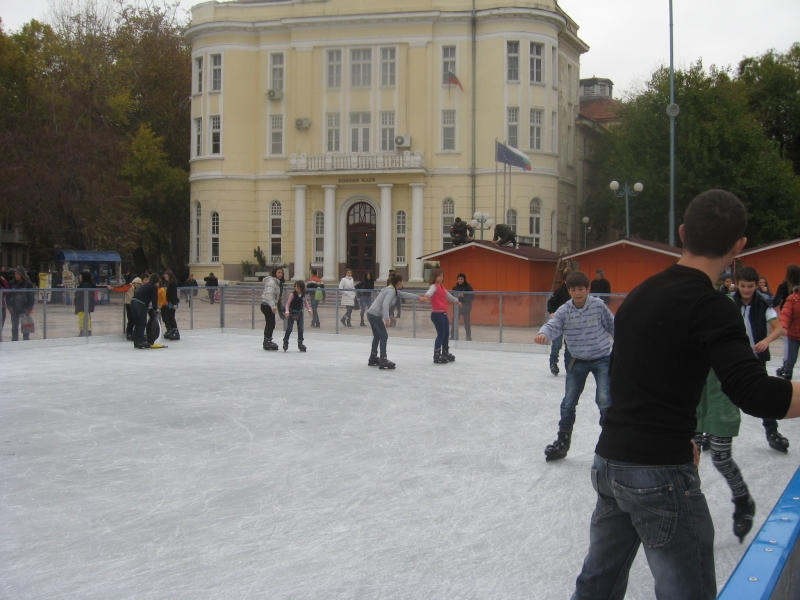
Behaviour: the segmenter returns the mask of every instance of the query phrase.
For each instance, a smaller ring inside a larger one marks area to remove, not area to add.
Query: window
[[[543,48],[543,44],[535,43],[530,43],[530,83],[541,83],[543,80],[542,66]]]
[[[381,48],[381,86],[395,86],[396,70],[396,48]]]
[[[406,264],[406,228],[407,216],[405,212],[401,210],[396,213],[396,249],[395,264]]]
[[[456,145],[455,141],[456,133],[456,111],[452,109],[442,110],[442,150],[456,150]]]
[[[443,71],[443,83],[448,84],[448,73],[456,74],[456,46],[444,46],[442,49]]]
[[[351,152],[370,152],[370,135],[371,113],[367,112],[350,113],[351,143]]]
[[[607,93],[607,86],[604,84],[600,84],[599,87],[599,91],[600,95],[606,95]]]
[[[513,41],[509,41],[507,44],[507,80],[510,82],[515,82],[519,81],[519,42]]]
[[[196,71],[196,93],[203,93],[203,58],[202,57],[195,59]]]
[[[314,263],[322,263],[324,260],[324,213],[321,211],[316,211],[314,214]]]
[[[220,222],[220,218],[218,212],[211,212],[211,226],[210,228],[211,236],[210,240],[211,244],[211,263],[218,263],[220,258],[219,255],[219,244]]]
[[[282,208],[281,203],[277,200],[273,200],[270,206],[270,262],[273,264],[281,264],[282,260]]]
[[[221,116],[210,116],[211,126],[211,153],[212,155],[221,153]]]
[[[327,152],[340,152],[340,113],[328,113],[326,116],[326,144]]]
[[[530,134],[529,147],[533,150],[541,150],[541,133],[543,113],[542,109],[530,109]]]
[[[533,247],[540,247],[541,223],[541,209],[539,200],[535,198],[531,200],[529,207],[529,231],[530,235],[533,239]]]
[[[195,118],[195,156],[198,157],[202,156],[202,118]]]
[[[551,49],[551,61],[552,81],[552,85],[557,88],[558,84],[558,68],[557,49],[554,45]]]
[[[395,123],[395,114],[393,111],[381,112],[381,151],[394,151],[395,149],[394,141]]]
[[[202,214],[201,205],[198,201],[195,208],[195,262],[200,262],[201,244],[201,220]]]
[[[518,148],[518,131],[519,111],[519,107],[508,107],[507,143],[512,147]]]
[[[554,110],[551,114],[551,152],[556,153],[558,149],[557,140],[557,114]]]
[[[593,85],[586,85],[585,87],[584,85],[583,95],[587,96],[591,96],[595,95],[595,86]]]
[[[276,53],[271,55],[270,89],[278,91],[282,91],[284,88],[284,54],[280,53]]]
[[[447,249],[452,247],[452,239],[450,236],[450,228],[454,221],[455,217],[455,206],[453,198],[445,198],[442,203],[442,248]]]
[[[511,228],[516,235],[517,231],[517,211],[514,209],[508,209],[506,213],[506,222]]]
[[[327,50],[327,88],[334,89],[341,87],[342,51],[340,50]]]
[[[270,120],[270,155],[283,155],[283,114],[278,114],[276,115],[271,115]]]
[[[372,60],[371,49],[355,49],[351,51],[351,87],[371,87],[371,74]]]
[[[212,71],[212,80],[211,91],[221,91],[222,87],[222,58],[221,54],[211,55]]]

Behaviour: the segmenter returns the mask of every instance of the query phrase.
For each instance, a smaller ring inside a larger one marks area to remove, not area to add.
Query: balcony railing
[[[401,154],[378,153],[366,154],[324,154],[320,155],[292,154],[290,158],[290,170],[295,171],[323,172],[332,171],[370,171],[416,169],[424,169],[424,152],[419,151],[415,152],[405,151]]]

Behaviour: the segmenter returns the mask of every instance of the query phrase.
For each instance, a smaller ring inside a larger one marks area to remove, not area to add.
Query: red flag
[[[457,85],[463,92],[463,87],[456,75],[452,72],[448,71],[446,75],[446,81],[448,85]]]

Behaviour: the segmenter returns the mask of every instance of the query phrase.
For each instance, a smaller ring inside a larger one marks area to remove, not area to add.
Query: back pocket
[[[619,508],[629,514],[642,542],[653,548],[663,547],[671,541],[677,527],[678,509],[676,494],[673,485],[669,484],[664,486],[653,488],[637,488],[627,487],[614,480],[613,487]]]

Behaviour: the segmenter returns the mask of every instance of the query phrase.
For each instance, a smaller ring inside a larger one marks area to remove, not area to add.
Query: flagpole
[[[503,188],[503,204],[502,208],[503,222],[504,223],[505,208],[506,198],[506,190],[507,168],[508,164],[504,163],[504,167]]]
[[[497,210],[498,188],[498,165],[497,158],[498,144],[498,140],[496,137],[495,142],[495,193],[494,212],[494,216],[497,220]]]

